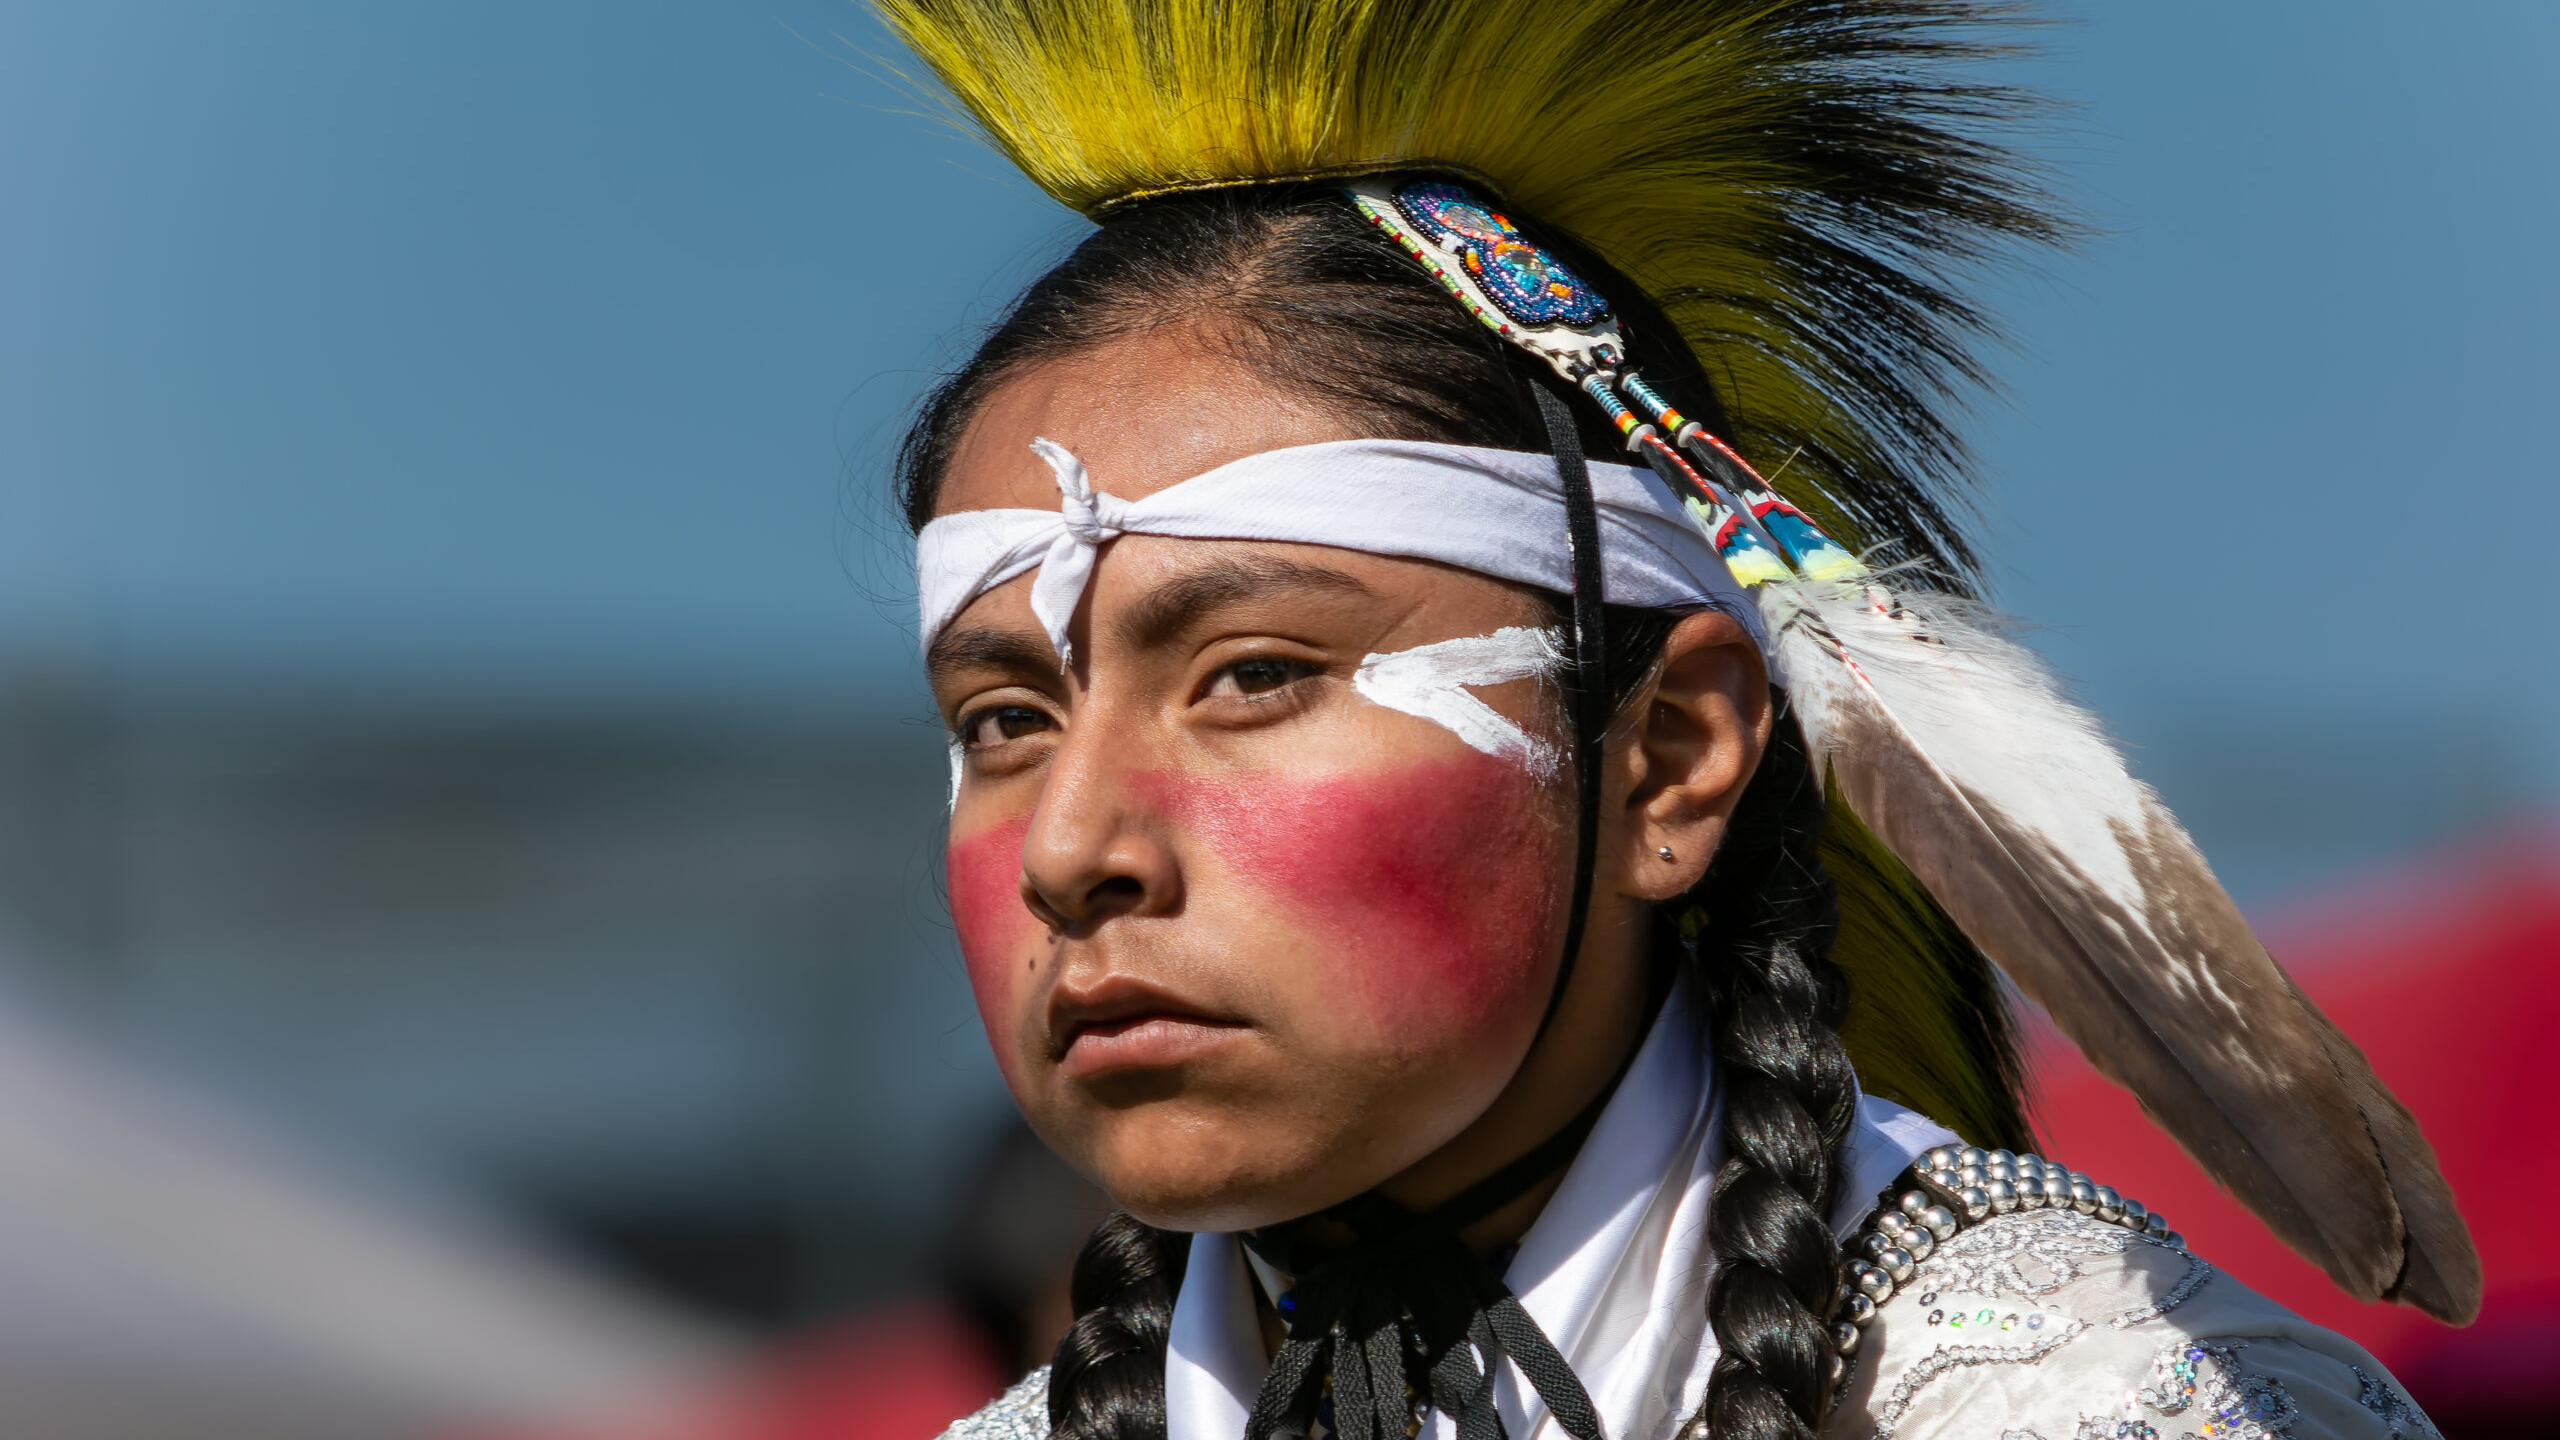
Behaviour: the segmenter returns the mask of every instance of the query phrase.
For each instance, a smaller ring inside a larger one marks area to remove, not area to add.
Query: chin
[[[1228,1232],[1253,1229],[1306,1215],[1365,1190],[1383,1177],[1343,1176],[1328,1186],[1320,1178],[1329,1167],[1324,1160],[1339,1148],[1306,1138],[1290,1139],[1256,1134],[1257,1127],[1223,1125],[1193,1117],[1166,1117],[1166,1123],[1129,1122],[1124,1116],[1087,1153],[1091,1171],[1116,1203],[1136,1218],[1157,1228],[1190,1232]]]
[[[1227,1233],[1259,1229],[1321,1210],[1328,1202],[1310,1202],[1260,1186],[1207,1192],[1178,1187],[1120,1200],[1121,1207],[1142,1222],[1159,1229],[1190,1233]]]

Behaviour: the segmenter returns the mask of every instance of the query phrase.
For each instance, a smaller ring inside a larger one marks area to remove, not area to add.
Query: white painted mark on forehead
[[[1519,763],[1541,777],[1553,774],[1561,759],[1553,746],[1531,735],[1470,692],[1468,687],[1550,676],[1563,664],[1556,633],[1533,627],[1506,627],[1487,635],[1452,639],[1398,652],[1365,656],[1354,676],[1355,691],[1377,704],[1441,724],[1477,751]]]

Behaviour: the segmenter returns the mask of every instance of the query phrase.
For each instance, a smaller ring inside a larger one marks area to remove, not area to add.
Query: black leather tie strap
[[[1603,1440],[1595,1408],[1568,1363],[1489,1266],[1434,1217],[1405,1217],[1404,1227],[1374,1240],[1368,1238],[1298,1276],[1289,1295],[1288,1329],[1249,1415],[1245,1440],[1314,1435],[1320,1418],[1340,1440],[1408,1440],[1409,1423],[1418,1410],[1438,1410],[1455,1420],[1460,1440],[1504,1440],[1505,1430],[1495,1403],[1495,1378],[1505,1357],[1518,1367],[1563,1429],[1577,1440]]]
[[[1609,721],[1610,686],[1607,670],[1603,576],[1595,500],[1578,430],[1569,407],[1543,384],[1533,382],[1531,388],[1547,430],[1562,486],[1574,579],[1568,677],[1575,736],[1578,821],[1574,876],[1562,959],[1539,1031],[1541,1037],[1564,1000],[1587,925],[1596,861],[1605,737]]]
[[[1564,1129],[1422,1217],[1372,1192],[1332,1208],[1320,1217],[1358,1237],[1348,1249],[1325,1251],[1309,1238],[1307,1220],[1277,1226],[1243,1237],[1255,1254],[1296,1277],[1289,1299],[1288,1330],[1250,1413],[1245,1440],[1311,1435],[1320,1417],[1340,1440],[1407,1440],[1408,1421],[1417,1408],[1438,1410],[1456,1422],[1459,1440],[1506,1440],[1495,1398],[1495,1378],[1505,1357],[1517,1366],[1562,1428],[1577,1440],[1603,1440],[1595,1407],[1570,1366],[1500,1278],[1457,1238],[1460,1231],[1501,1209],[1570,1161],[1586,1140],[1633,1058],[1631,1053],[1609,1085]]]

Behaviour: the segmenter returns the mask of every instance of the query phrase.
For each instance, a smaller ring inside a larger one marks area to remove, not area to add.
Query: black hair
[[[1546,426],[1525,385],[1548,384],[1570,402],[1589,457],[1626,462],[1623,447],[1589,402],[1462,310],[1333,187],[1280,185],[1167,196],[1114,208],[1106,223],[1021,295],[964,366],[929,393],[900,448],[896,494],[911,531],[930,521],[954,446],[988,394],[1025,367],[1186,322],[1259,377],[1299,397],[1328,406],[1376,438],[1446,441],[1534,451],[1550,449]],[[1522,224],[1607,292],[1627,325],[1631,364],[1713,430],[1723,428],[1723,412],[1702,368],[1664,315],[1624,278],[1566,238]]]
[[[1166,196],[1124,206],[1018,300],[968,362],[928,396],[900,451],[899,498],[911,528],[929,522],[954,445],[990,392],[1025,368],[1169,325],[1189,324],[1263,380],[1344,414],[1372,435],[1544,451],[1551,446],[1531,385],[1561,386],[1549,371],[1474,320],[1329,186],[1279,185]],[[1782,711],[1768,752],[1741,797],[1720,850],[1697,888],[1656,910],[1654,948],[1662,963],[1689,966],[1707,1009],[1724,1101],[1725,1164],[1715,1184],[1707,1238],[1718,1263],[1706,1309],[1721,1351],[1698,1417],[1719,1440],[1810,1440],[1830,1402],[1828,1315],[1840,1285],[1840,1260],[1826,1223],[1855,1097],[1854,1073],[1837,1033],[1847,1005],[1847,983],[1827,957],[1839,921],[1834,893],[1816,854],[1827,809],[1794,723]],[[1097,1230],[1078,1260],[1070,1296],[1078,1316],[1053,1358],[1048,1403],[1055,1440],[1164,1440],[1163,1355],[1188,1240],[1117,1213]],[[1513,217],[1611,299],[1625,325],[1632,366],[1712,430],[1726,427],[1709,377],[1663,313],[1630,281],[1574,242]],[[1610,607],[1610,668],[1621,705],[1641,682],[1678,616]],[[1570,394],[1586,455],[1622,460],[1620,446],[1587,403]]]

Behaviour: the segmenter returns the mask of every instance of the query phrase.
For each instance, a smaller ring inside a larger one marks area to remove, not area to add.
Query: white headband
[[[1122,534],[1317,544],[1376,554],[1424,559],[1560,593],[1573,589],[1564,502],[1553,456],[1417,441],[1354,439],[1253,454],[1134,501],[1095,491],[1080,460],[1042,438],[1031,445],[1052,467],[1062,493],[1061,510],[995,509],[959,512],[930,521],[918,537],[917,564],[924,647],[978,595],[1036,568],[1031,605],[1062,661],[1069,656],[1066,632],[1102,545]],[[1596,461],[1588,466],[1602,538],[1606,598],[1614,604],[1648,608],[1713,608],[1733,616],[1767,649],[1759,613],[1665,483],[1648,470]]]

